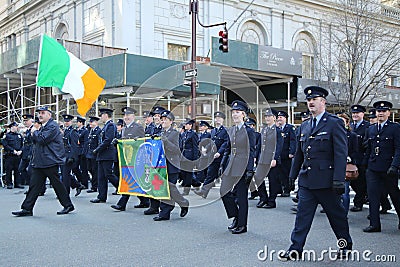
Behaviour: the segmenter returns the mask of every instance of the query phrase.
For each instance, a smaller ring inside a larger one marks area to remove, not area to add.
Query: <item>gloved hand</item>
[[[289,189],[290,191],[294,191],[295,189],[295,180],[291,178],[289,178]]]
[[[68,165],[72,165],[74,161],[74,159],[72,158],[67,158],[66,164]]]
[[[245,182],[248,186],[251,182],[254,174],[254,171],[250,170],[246,172],[245,178]]]
[[[116,138],[114,138],[111,142],[112,145],[117,145],[119,140]]]
[[[222,165],[218,170],[218,177],[222,176],[222,175],[224,171]]]
[[[398,169],[394,166],[390,166],[388,170],[387,171],[387,175],[391,177],[395,177],[398,176]]]
[[[93,150],[93,154],[97,155],[96,154],[98,153],[98,149],[97,148]]]
[[[337,195],[341,195],[344,194],[345,190],[345,186],[344,182],[338,181],[333,181],[332,188],[332,189]]]

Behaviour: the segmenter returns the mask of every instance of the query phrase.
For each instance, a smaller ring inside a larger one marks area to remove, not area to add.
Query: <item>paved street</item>
[[[256,200],[250,201],[248,232],[240,235],[232,235],[226,228],[230,222],[226,217],[221,200],[212,202],[202,199],[191,192],[189,198],[193,206],[185,218],[179,218],[179,207],[174,210],[170,221],[154,222],[151,216],[143,216],[143,209],[134,209],[133,205],[137,203],[137,197],[132,197],[125,212],[114,212],[109,205],[116,203],[119,197],[111,195],[113,190],[110,186],[107,204],[93,204],[88,201],[97,195],[84,192],[78,197],[72,197],[76,210],[69,215],[57,216],[55,212],[62,208],[57,201],[53,190],[49,188],[44,196],[40,197],[35,208],[33,217],[15,218],[11,215],[11,211],[18,210],[24,198],[23,190],[16,189],[10,190],[0,188],[1,207],[0,212],[0,237],[1,243],[0,266],[321,266],[320,262],[281,262],[276,259],[276,252],[272,261],[269,257],[264,261],[259,260],[257,255],[259,251],[267,247],[269,252],[288,248],[295,216],[289,211],[293,204],[290,198],[278,198],[278,209],[267,210],[255,208]],[[360,253],[360,262],[345,263],[338,261],[331,261],[327,254],[323,262],[330,266],[376,266],[376,262],[367,262],[362,259],[362,252],[369,249],[372,253],[369,258],[374,259],[375,255],[394,255],[400,261],[400,232],[397,228],[398,220],[392,209],[391,214],[382,216],[382,233],[363,233],[361,229],[369,224],[366,218],[368,210],[366,208],[361,212],[349,214],[350,228],[355,247]],[[330,247],[336,249],[336,240],[325,216],[318,209],[305,249],[314,249],[318,256],[321,251]],[[216,198],[218,189],[214,188],[210,196]],[[393,261],[382,266],[398,266]],[[259,253],[259,257],[264,257],[264,253]]]

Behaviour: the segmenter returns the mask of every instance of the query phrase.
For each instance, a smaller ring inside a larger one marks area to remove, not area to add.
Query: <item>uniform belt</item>
[[[236,148],[232,148],[231,151],[233,155],[236,155]]]

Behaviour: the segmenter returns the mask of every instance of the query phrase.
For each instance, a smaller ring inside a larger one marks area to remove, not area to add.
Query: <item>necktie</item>
[[[357,125],[359,124],[355,123],[354,124],[353,129],[356,130],[357,129]]]
[[[317,120],[316,118],[313,118],[312,123],[312,127],[311,131],[313,132],[316,126]]]
[[[380,132],[382,127],[381,124],[378,124],[378,132]]]

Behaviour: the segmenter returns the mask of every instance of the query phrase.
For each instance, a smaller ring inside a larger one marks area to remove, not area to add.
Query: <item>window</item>
[[[310,79],[314,79],[315,73],[314,51],[314,43],[313,38],[307,33],[304,32],[300,33],[295,44],[295,50],[301,52],[302,54],[302,78]]]
[[[386,81],[387,85],[390,86],[396,87],[400,87],[400,77],[390,76],[389,76]]]
[[[7,50],[11,49],[16,47],[16,34],[12,34],[10,35],[6,38],[7,40]]]
[[[188,52],[189,48],[190,47],[181,45],[173,44],[168,44],[168,59],[172,60],[181,61],[188,61]]]
[[[241,34],[239,39],[243,42],[251,43],[261,45],[266,45],[266,34],[263,28],[260,24],[255,21],[246,21],[242,26],[240,30]]]

